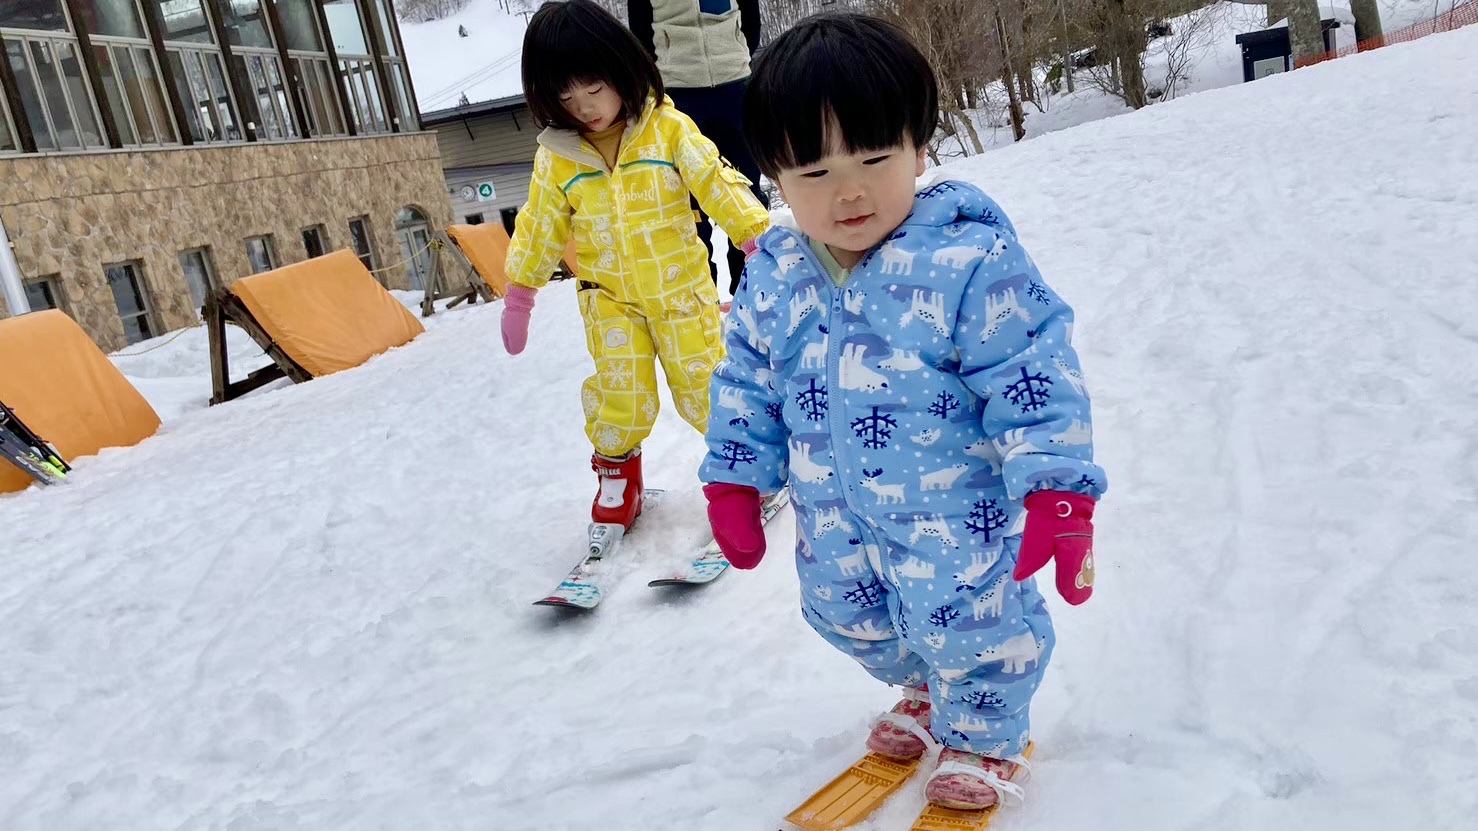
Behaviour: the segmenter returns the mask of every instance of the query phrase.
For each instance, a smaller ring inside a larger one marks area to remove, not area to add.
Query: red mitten
[[[714,538],[724,555],[735,568],[746,570],[755,568],[765,553],[766,541],[761,520],[762,497],[754,487],[724,483],[712,483],[704,486],[703,491],[709,502],[708,515]]]
[[[1050,560],[1056,558],[1056,583],[1059,594],[1071,605],[1083,604],[1091,595],[1094,578],[1092,547],[1094,499],[1083,494],[1055,491],[1037,491],[1028,495],[1024,501],[1027,517],[1013,579],[1020,581],[1032,576]]]

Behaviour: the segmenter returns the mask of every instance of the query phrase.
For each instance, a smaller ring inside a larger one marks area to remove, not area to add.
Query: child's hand
[[[521,353],[526,346],[531,313],[535,303],[536,289],[515,284],[510,285],[505,299],[501,320],[501,333],[504,346],[509,353],[515,355]]]
[[[1056,585],[1061,596],[1070,604],[1079,605],[1091,596],[1094,577],[1092,546],[1094,498],[1081,494],[1055,491],[1037,491],[1028,495],[1024,501],[1027,517],[1013,578],[1019,582],[1031,576],[1056,557]]]
[[[744,570],[756,568],[765,553],[766,541],[761,520],[762,498],[756,489],[750,486],[722,483],[704,485],[703,492],[709,502],[708,515],[714,538],[724,555],[735,568]]]

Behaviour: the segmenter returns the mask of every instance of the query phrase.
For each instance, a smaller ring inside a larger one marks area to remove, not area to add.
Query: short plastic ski
[[[604,590],[600,582],[600,563],[617,550],[624,539],[626,531],[620,525],[604,523],[590,523],[588,527],[588,546],[586,555],[565,577],[550,594],[533,604],[585,610],[594,609],[604,597]],[[648,489],[643,492],[642,513],[637,522],[658,504],[663,491],[656,489]]]
[[[969,811],[952,809],[931,804],[925,805],[909,831],[987,831],[993,817],[1001,805],[998,803],[985,809]],[[1029,759],[1034,751],[1034,744],[1028,743],[1023,755]],[[1020,775],[1021,767],[1017,767],[1013,781]]]
[[[792,828],[802,831],[840,831],[861,823],[873,813],[918,770],[921,760],[899,761],[873,753],[868,753],[844,772],[818,791],[784,818]]]
[[[678,573],[665,577],[651,580],[648,585],[652,587],[667,586],[685,586],[702,585],[713,581],[728,569],[729,564],[716,542],[711,540],[702,547],[697,556],[693,559]],[[789,501],[789,491],[787,487],[773,495],[764,503],[761,513],[761,522],[766,525]]]

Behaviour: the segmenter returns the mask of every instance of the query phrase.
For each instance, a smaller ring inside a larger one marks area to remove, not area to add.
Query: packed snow
[[[789,511],[772,523],[767,561],[689,595],[647,589],[705,536],[698,435],[666,409],[645,449],[648,483],[669,491],[609,566],[610,597],[590,616],[531,607],[578,557],[593,486],[577,391],[589,367],[570,284],[541,292],[527,353],[503,354],[496,305],[438,312],[425,335],[354,370],[209,408],[206,357],[189,337],[120,363],[167,415],[156,438],[78,461],[69,485],[0,498],[0,828],[30,829],[775,829],[784,813],[859,754],[869,718],[896,698],[808,630],[798,614]],[[1033,711],[1038,754],[1026,806],[1000,814],[999,829],[1051,829],[1467,829],[1478,814],[1478,571],[1472,563],[1478,508],[1478,26],[1055,133],[945,169],[980,184],[1004,205],[1044,273],[1078,310],[1077,341],[1096,403],[1098,456],[1114,482],[1098,513],[1098,589],[1088,605],[1071,609],[1050,595],[1060,643]],[[923,801],[920,777],[862,829],[903,829]]]
[[[427,113],[457,106],[464,94],[469,104],[483,102],[521,94],[521,49],[527,21],[524,15],[502,9],[498,0],[472,0],[463,9],[445,19],[418,23],[401,20],[401,32],[420,112]],[[459,27],[465,28],[466,38],[459,35]]]

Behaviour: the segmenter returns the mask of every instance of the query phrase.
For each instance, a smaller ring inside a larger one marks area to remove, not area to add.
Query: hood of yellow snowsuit
[[[519,215],[506,264],[510,282],[536,288],[545,284],[573,234],[577,253],[576,269],[581,280],[593,284],[617,300],[651,309],[666,308],[665,299],[692,292],[694,282],[711,283],[706,251],[697,237],[689,193],[737,245],[755,238],[769,226],[769,214],[749,190],[750,181],[723,159],[711,141],[666,96],[660,104],[650,97],[639,118],[627,123],[614,169],[609,167],[596,149],[576,132],[550,128],[541,133],[528,203]]]

